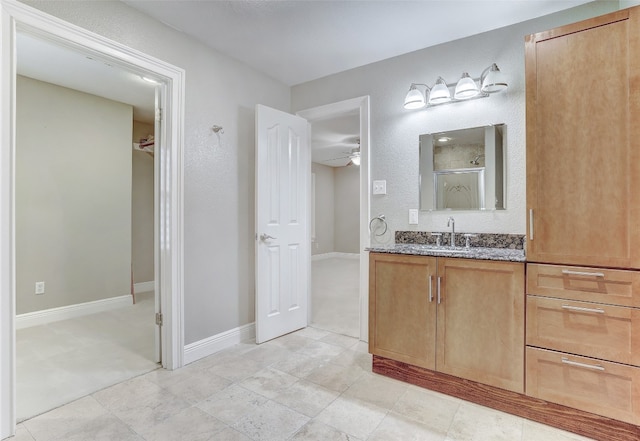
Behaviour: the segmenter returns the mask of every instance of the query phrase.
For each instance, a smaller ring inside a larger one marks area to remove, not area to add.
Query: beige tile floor
[[[22,421],[107,387],[158,368],[153,360],[154,350],[154,301],[153,292],[136,294],[136,304],[110,311],[18,330],[16,334],[16,376],[17,420]]]
[[[303,440],[398,441],[574,441],[587,439],[572,434],[374,374],[371,370],[371,357],[367,352],[367,345],[354,338],[313,328],[307,328],[258,346],[252,343],[239,344],[175,371],[156,370],[102,390],[18,425],[16,441],[80,440],[229,441]]]
[[[352,337],[359,337],[359,258],[332,257],[325,259],[312,261],[312,270],[311,326]]]

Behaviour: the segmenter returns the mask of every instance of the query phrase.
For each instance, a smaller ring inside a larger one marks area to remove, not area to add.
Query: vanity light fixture
[[[407,109],[417,109],[421,108],[425,106],[425,96],[416,86],[420,85],[425,86],[429,91],[429,87],[425,84],[419,83],[412,83],[408,92],[405,99],[404,106]]]
[[[480,77],[475,79],[470,77],[470,75],[465,71],[458,82],[454,84],[447,84],[443,77],[439,77],[432,88],[423,83],[412,83],[405,99],[404,105],[405,109],[414,109],[458,102],[471,99],[481,98],[485,98],[489,96],[493,93],[500,92],[506,89],[508,85],[504,79],[502,73],[496,64],[492,63],[490,66],[484,69]],[[425,89],[424,93],[416,86],[423,86]],[[454,91],[452,96],[451,91],[452,87]]]
[[[483,71],[481,77],[485,77],[482,81],[481,91],[487,93],[493,93],[502,91],[506,89],[508,85],[505,81],[501,72],[497,65],[494,62],[492,65]]]
[[[431,105],[440,104],[451,101],[451,95],[448,87],[445,80],[441,77],[438,77],[435,84],[431,90],[429,96],[428,103]]]
[[[454,98],[458,100],[465,100],[473,97],[479,94],[479,90],[478,86],[475,81],[471,78],[467,72],[463,72],[463,73],[459,81],[457,82],[454,94]]]

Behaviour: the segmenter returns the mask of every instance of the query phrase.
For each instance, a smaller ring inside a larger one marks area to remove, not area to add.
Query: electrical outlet
[[[412,225],[418,225],[419,222],[418,211],[417,209],[409,209],[409,224]]]
[[[45,293],[45,282],[43,281],[39,282],[36,282],[35,285],[35,294],[40,295]]]
[[[385,195],[386,193],[386,180],[374,180],[372,186],[373,184],[373,192],[372,190],[373,195]]]

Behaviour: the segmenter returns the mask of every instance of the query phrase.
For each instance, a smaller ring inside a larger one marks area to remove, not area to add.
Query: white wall
[[[134,279],[135,283],[154,281],[154,158],[147,153],[132,149],[132,260]],[[133,134],[132,141],[137,142],[142,138],[154,133],[154,125],[149,123],[133,121]]]
[[[359,224],[360,192],[359,177],[360,179],[360,167],[351,166],[349,167],[338,167],[334,168],[334,186],[335,216],[334,220],[335,242],[334,250],[337,252],[348,253],[360,253],[359,234],[360,228]]]
[[[315,239],[312,245],[312,255],[329,253],[335,251],[335,244],[334,221],[335,214],[334,195],[334,176],[333,167],[315,163],[312,163],[312,171],[315,175]]]
[[[131,150],[132,106],[20,76],[17,80],[16,109],[17,144],[16,151],[16,268],[17,314],[25,313],[130,294],[131,242]],[[45,281],[45,295],[35,295],[34,284],[39,281]]]
[[[312,162],[312,171],[315,175],[316,188],[315,199],[315,239],[312,249],[312,255],[335,252],[348,253],[359,253],[359,176],[359,167],[332,167]]]
[[[458,231],[525,234],[525,101],[524,78],[524,39],[525,35],[599,15],[618,9],[618,2],[596,2],[553,15],[407,54],[292,87],[292,112],[360,96],[371,95],[371,180],[385,179],[387,183],[387,195],[371,196],[371,214],[385,214],[390,230],[445,231],[447,217],[454,214]],[[507,176],[506,211],[439,213],[421,212],[419,226],[408,225],[408,208],[418,208],[418,140],[419,134],[478,126],[506,122]],[[456,81],[464,70],[475,76],[495,61],[507,77],[509,84],[508,90],[491,98],[414,111],[403,110],[403,101],[411,82],[433,83],[440,74],[449,82]],[[393,233],[371,239],[372,243],[393,242]]]
[[[181,33],[117,1],[78,2],[74,1],[24,1],[31,6],[185,69],[186,73],[186,97],[184,165],[185,212],[184,217],[185,343],[189,344],[254,321],[254,138],[255,104],[260,103],[285,111],[290,110],[290,88],[201,44]],[[209,128],[216,123],[225,129],[219,141]]]

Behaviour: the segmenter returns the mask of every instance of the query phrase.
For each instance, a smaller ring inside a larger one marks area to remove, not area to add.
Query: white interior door
[[[256,109],[256,282],[256,342],[261,343],[307,326],[307,304],[309,285],[310,245],[308,214],[310,171],[308,125],[305,119],[257,104]]]

